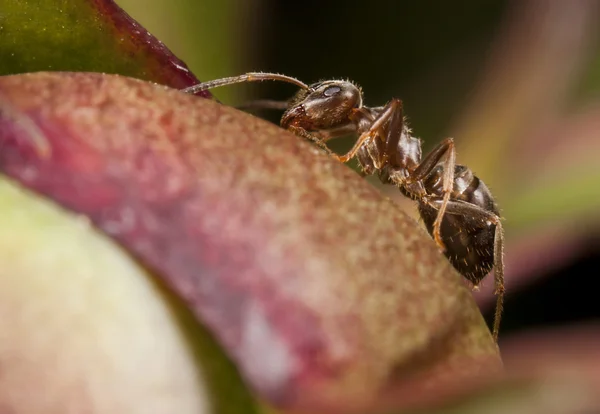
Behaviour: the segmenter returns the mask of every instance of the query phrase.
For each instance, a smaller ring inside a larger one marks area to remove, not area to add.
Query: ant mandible
[[[350,81],[328,80],[307,85],[295,78],[279,74],[255,72],[201,83],[182,90],[191,94],[208,89],[245,82],[272,80],[291,83],[301,88],[288,102],[258,101],[252,106],[285,110],[279,125],[297,135],[314,141],[344,163],[356,157],[364,175],[377,173],[383,183],[396,185],[404,195],[418,202],[419,213],[427,229],[453,266],[476,287],[493,268],[495,277],[496,310],[492,333],[497,342],[502,309],[504,290],[504,271],[503,256],[504,234],[498,208],[489,189],[468,167],[455,164],[455,149],[453,139],[448,137],[422,158],[421,140],[412,136],[403,113],[402,101],[393,98],[385,106],[369,107],[363,105],[362,89]],[[354,132],[359,136],[352,148],[344,155],[332,154],[325,144],[326,140],[347,135]]]

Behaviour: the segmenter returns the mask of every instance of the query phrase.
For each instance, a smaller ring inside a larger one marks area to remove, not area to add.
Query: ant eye
[[[331,86],[327,88],[326,88],[323,93],[325,97],[330,97],[340,92],[341,91],[341,87],[337,86]]]

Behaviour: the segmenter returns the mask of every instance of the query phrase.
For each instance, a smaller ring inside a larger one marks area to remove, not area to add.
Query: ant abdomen
[[[441,225],[441,236],[446,248],[445,254],[453,266],[466,278],[476,286],[494,268],[495,258],[495,246],[496,224],[487,217],[477,214],[465,214],[472,206],[476,206],[498,217],[499,211],[487,186],[466,167],[462,165],[455,165],[454,186],[451,198],[453,200],[447,209]],[[439,165],[424,182],[424,186],[433,198],[419,201],[419,212],[429,233],[433,233],[434,224],[443,195],[442,188],[442,176],[443,168]]]
[[[457,271],[476,286],[492,269],[494,265],[494,248],[495,224],[479,223],[468,217],[446,213],[441,226],[441,235],[446,248],[444,254]],[[438,210],[423,203],[419,203],[419,212],[430,234],[433,232],[433,224],[437,216]]]

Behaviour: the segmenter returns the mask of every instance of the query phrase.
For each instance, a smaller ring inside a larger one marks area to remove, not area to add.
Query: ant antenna
[[[239,76],[222,78],[194,85],[181,90],[186,93],[193,94],[198,92],[218,87],[236,84],[238,83],[270,80],[277,81],[281,81],[291,83],[305,90],[310,90],[309,86],[297,79],[289,76],[273,73],[251,72]]]

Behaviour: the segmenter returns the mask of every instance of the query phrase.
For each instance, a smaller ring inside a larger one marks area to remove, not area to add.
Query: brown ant
[[[455,164],[455,149],[453,139],[448,137],[422,158],[421,140],[412,136],[403,114],[402,101],[394,98],[384,106],[368,107],[363,105],[363,94],[358,86],[349,81],[329,80],[307,85],[294,78],[274,73],[248,73],[240,76],[219,79],[192,86],[182,91],[190,93],[243,82],[274,80],[291,83],[301,88],[289,102],[255,101],[254,107],[285,109],[280,125],[300,136],[312,140],[329,151],[324,142],[330,139],[356,133],[359,139],[345,155],[331,154],[340,161],[347,162],[356,156],[364,175],[369,175],[377,172],[382,182],[396,185],[404,195],[418,202],[418,209],[427,229],[453,266],[476,287],[493,268],[495,276],[495,292],[497,299],[492,335],[497,342],[504,295],[503,230],[498,208],[488,187],[465,166]]]

